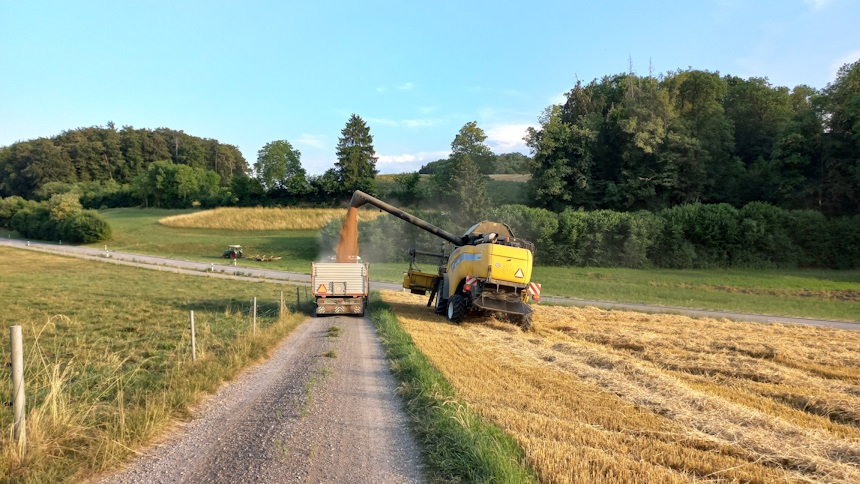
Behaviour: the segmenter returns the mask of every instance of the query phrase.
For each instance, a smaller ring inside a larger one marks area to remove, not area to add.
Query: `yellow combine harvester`
[[[359,207],[368,203],[452,243],[455,247],[450,254],[433,254],[417,251],[410,251],[414,261],[415,254],[440,257],[439,272],[435,274],[418,271],[412,263],[404,279],[404,287],[415,293],[430,293],[429,306],[435,301],[436,313],[446,315],[452,322],[458,322],[468,313],[491,311],[505,314],[515,323],[527,330],[531,324],[532,311],[527,302],[531,299],[539,301],[540,285],[531,281],[534,247],[532,243],[515,237],[510,227],[506,224],[486,221],[476,224],[460,237],[454,235],[360,191],[355,191],[349,207]]]

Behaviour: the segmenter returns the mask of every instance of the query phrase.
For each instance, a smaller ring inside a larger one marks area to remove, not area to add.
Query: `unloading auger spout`
[[[355,191],[352,197],[350,204],[350,208],[357,208],[365,204],[370,204],[399,218],[441,238],[453,244],[458,247],[469,244],[470,238],[465,236],[459,237],[429,223],[380,200],[361,191]]]

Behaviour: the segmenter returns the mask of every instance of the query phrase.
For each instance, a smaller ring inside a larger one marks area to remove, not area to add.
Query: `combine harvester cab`
[[[315,316],[330,315],[350,315],[363,316],[366,310],[369,292],[368,265],[356,258],[355,262],[344,262],[312,263],[311,285],[316,302]]]

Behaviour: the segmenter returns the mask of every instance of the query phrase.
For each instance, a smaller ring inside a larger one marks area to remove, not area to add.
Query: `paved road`
[[[279,482],[409,483],[422,481],[419,450],[407,428],[407,422],[385,354],[369,318],[327,317],[311,319],[301,326],[281,344],[267,361],[244,372],[237,379],[206,399],[188,424],[176,431],[161,444],[146,451],[122,470],[103,477],[100,483],[224,483]],[[329,336],[329,327],[341,328],[338,337]]]
[[[199,275],[245,279],[259,281],[288,282],[299,285],[309,285],[310,275],[274,270],[243,267],[234,267],[228,263],[214,264],[129,253],[99,250],[91,248],[31,242],[9,239],[0,239],[0,245],[107,261],[115,263]],[[801,324],[852,330],[860,330],[860,322],[849,322],[796,317],[753,314],[724,311],[648,304],[626,303],[542,295],[542,302],[562,305],[593,306],[608,309],[628,310],[632,311],[672,313],[698,317],[724,318],[732,320],[768,323]],[[371,281],[373,289],[402,290],[401,284],[376,281]]]

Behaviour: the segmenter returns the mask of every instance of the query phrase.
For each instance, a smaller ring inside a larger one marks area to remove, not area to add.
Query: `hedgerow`
[[[766,203],[752,202],[739,209],[727,204],[686,204],[651,212],[619,212],[608,210],[585,211],[568,209],[560,213],[519,205],[507,205],[491,210],[485,218],[510,224],[516,236],[535,242],[536,247],[535,260],[540,265],[645,268],[724,268],[728,267],[771,268],[816,267],[820,268],[849,269],[860,267],[860,216],[828,218],[814,210],[785,210]],[[391,251],[392,244],[439,249],[440,239],[394,217],[386,216],[359,223],[360,245],[366,259],[378,261],[403,261],[407,251]],[[414,212],[418,216],[458,236],[464,228],[451,226],[450,218],[439,212]],[[333,246],[342,220],[333,220],[323,230],[323,240]]]

